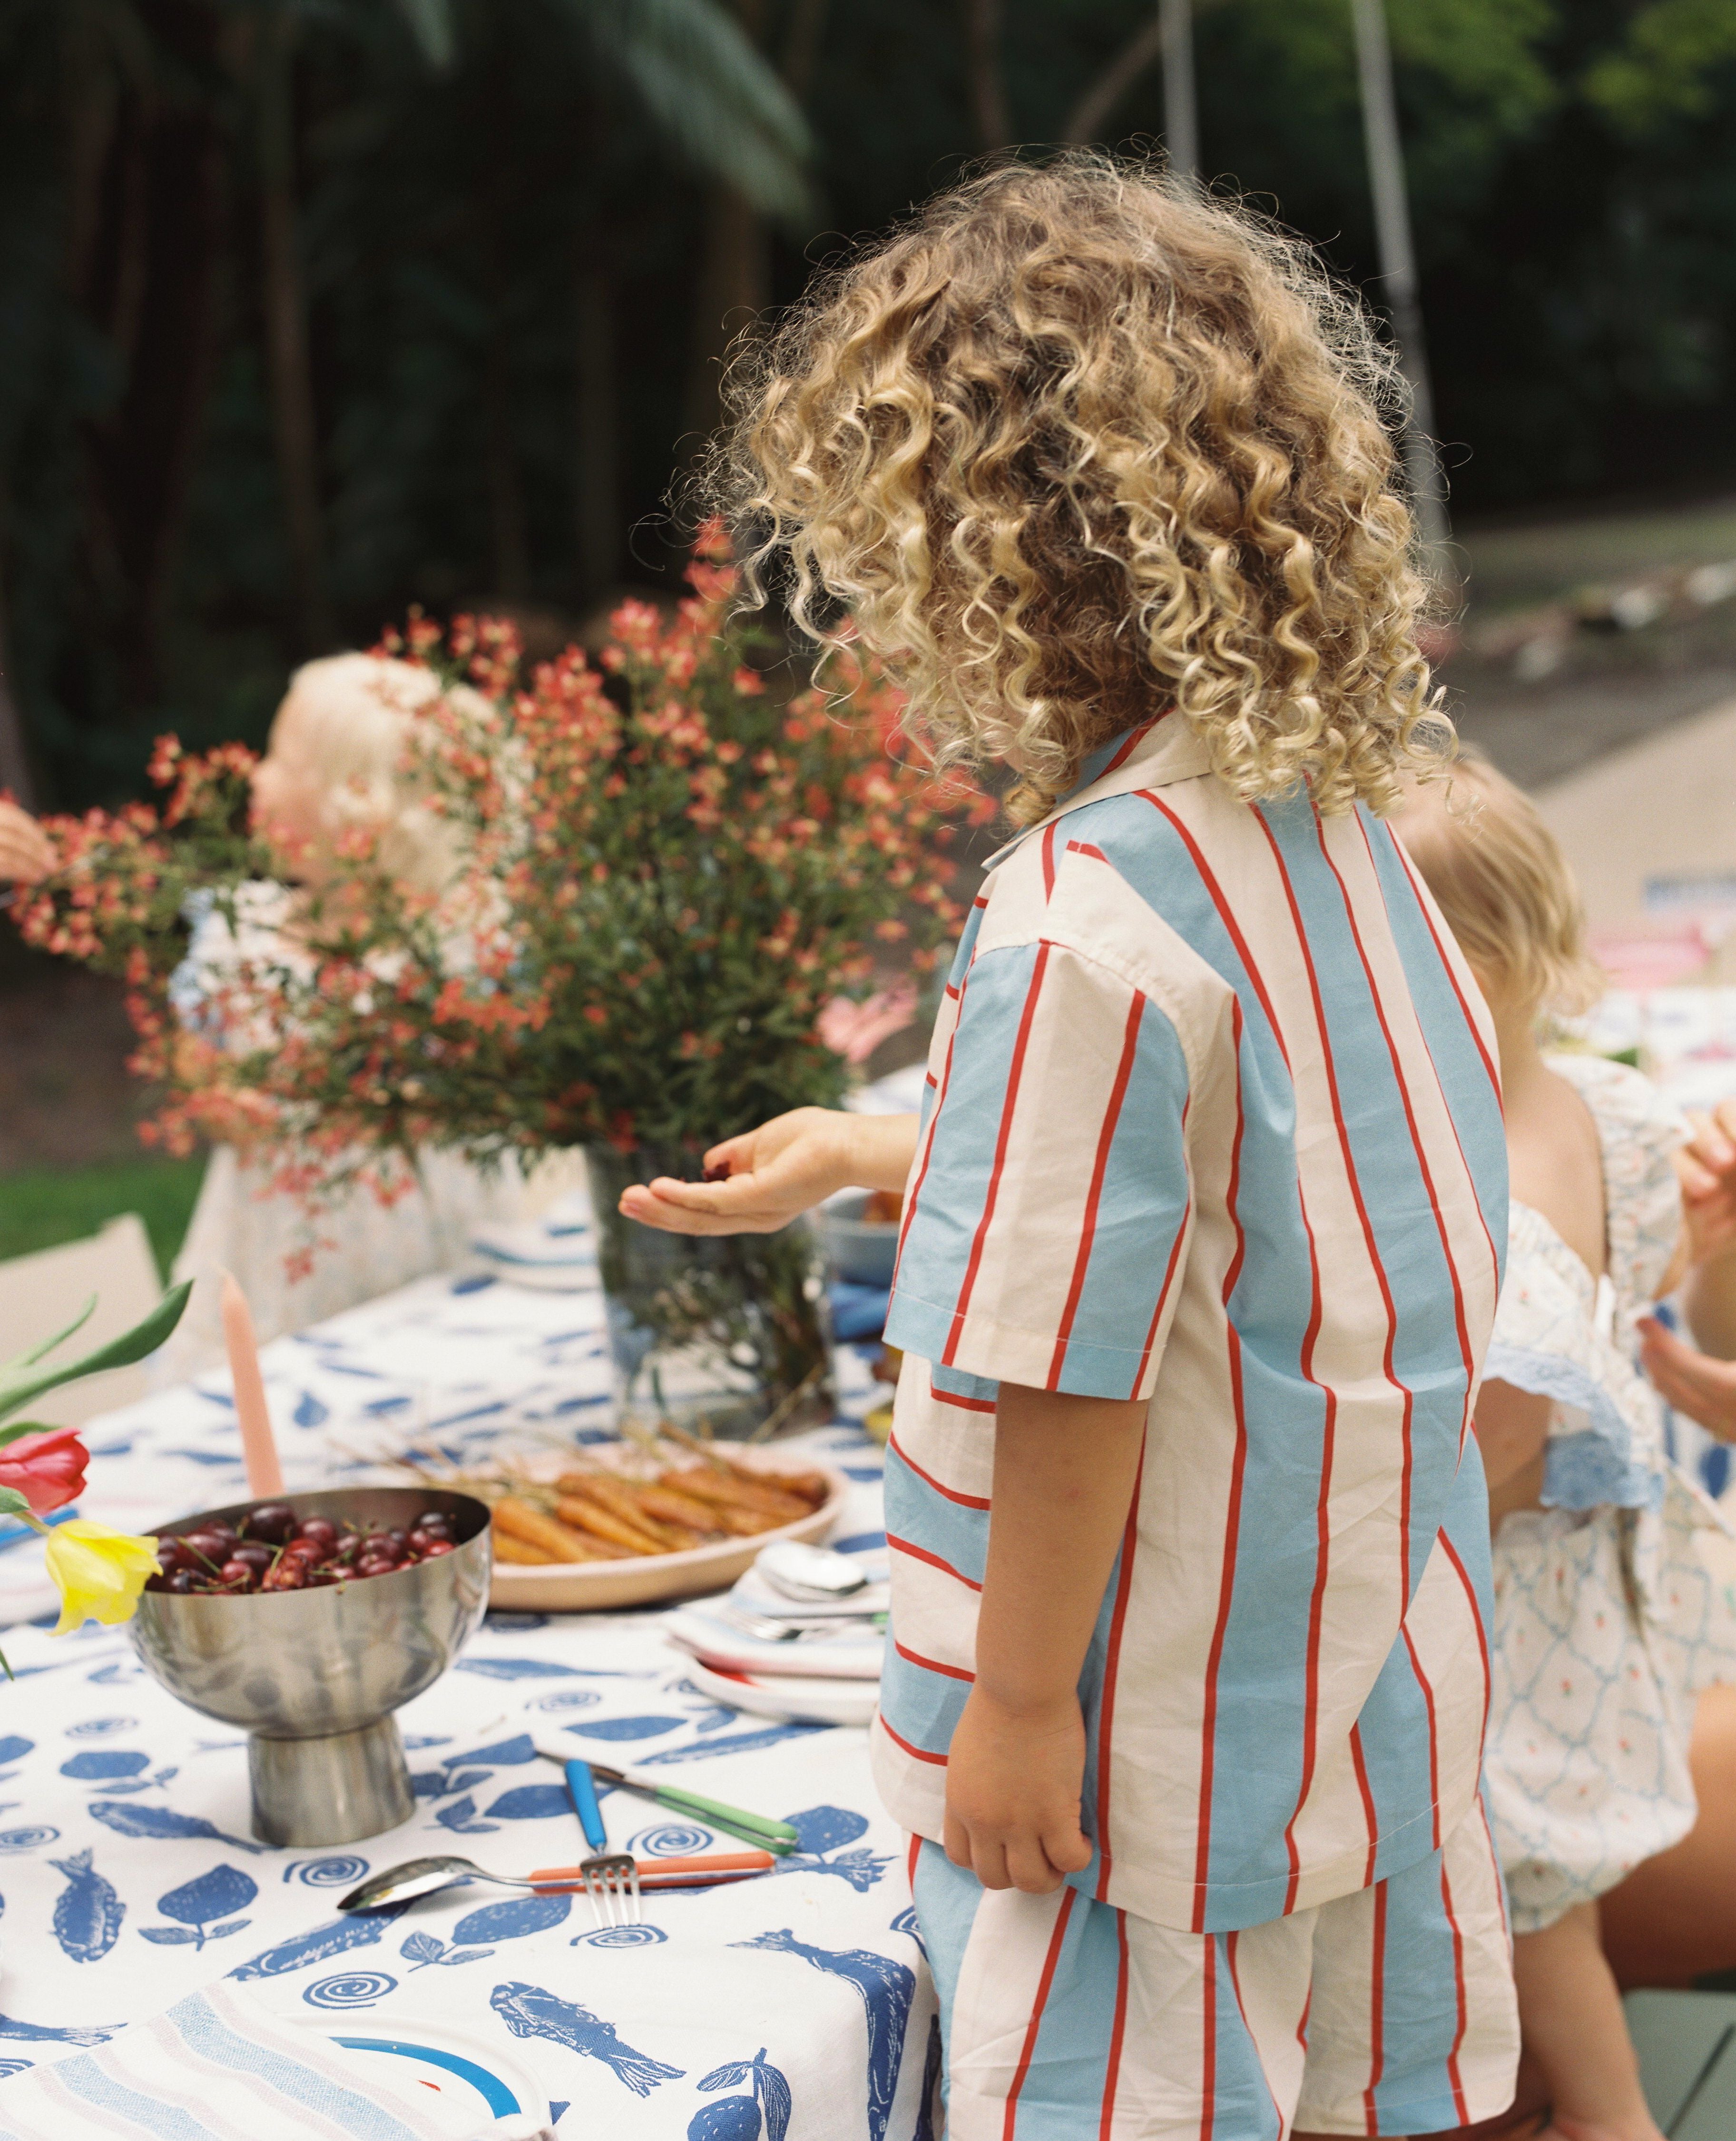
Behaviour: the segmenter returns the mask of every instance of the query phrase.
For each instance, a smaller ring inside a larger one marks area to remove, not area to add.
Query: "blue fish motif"
[[[499,1766],[519,1765],[539,1760],[538,1751],[529,1734],[519,1734],[509,1739],[469,1752],[454,1760],[466,1764],[485,1764]]]
[[[114,1947],[126,1910],[112,1884],[94,1870],[91,1851],[88,1847],[66,1859],[49,1862],[65,1877],[68,1884],[56,1903],[52,1917],[52,1930],[64,1952],[74,1961],[86,1962],[99,1960]]]
[[[453,1669],[457,1671],[470,1673],[491,1680],[507,1681],[527,1679],[578,1676],[576,1669],[550,1661],[536,1659],[465,1657],[460,1659]]]
[[[731,1946],[789,1954],[852,1984],[863,2001],[867,2018],[868,2045],[868,2119],[869,2141],[883,2141],[896,2091],[909,2013],[916,1987],[915,1973],[906,1966],[867,1950],[834,1951],[803,1942],[789,1929],[773,1930]]]
[[[685,1716],[651,1715],[637,1716],[597,1719],[593,1721],[566,1725],[563,1729],[576,1736],[605,1742],[624,1742],[666,1735],[683,1726],[689,1721]]]
[[[212,1840],[253,1853],[263,1853],[267,1846],[224,1833],[204,1818],[182,1814],[168,1809],[93,1799],[87,1810],[98,1820],[121,1835],[158,1840],[177,1838]]]
[[[273,1946],[229,1971],[229,1976],[240,1981],[278,1976],[302,1967],[324,1961],[334,1956],[379,1942],[393,1920],[411,1906],[406,1901],[334,1921]]]
[[[478,1819],[474,1798],[467,1792],[464,1796],[438,1811],[435,1818],[437,1823],[460,1834],[493,1833],[497,1831],[499,1824]]]
[[[0,2015],[0,2038],[17,2041],[63,2044],[87,2048],[106,2042],[120,2025],[110,2028],[91,2027],[63,2028],[32,2023]]]
[[[328,1417],[328,1408],[312,1392],[304,1390],[301,1394],[293,1415],[293,1422],[298,1428],[311,1429],[322,1425]]]
[[[613,2026],[581,2006],[559,1999],[551,1992],[524,1981],[508,1981],[494,1986],[489,2004],[514,2035],[522,2039],[543,2037],[575,2053],[600,2060],[636,2095],[643,2098],[659,2083],[681,2077],[685,2070],[657,2061],[622,2043]]]

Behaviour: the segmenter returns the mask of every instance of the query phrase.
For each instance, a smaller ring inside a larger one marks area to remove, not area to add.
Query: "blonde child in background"
[[[1562,2141],[1662,2141],[1644,2101],[1615,1979],[1601,1947],[1598,1902],[1637,1866],[1687,1837],[1697,1810],[1689,1757],[1697,1690],[1736,1676],[1736,1620],[1726,1582],[1732,1543],[1713,1506],[1666,1457],[1660,1400],[1640,1371],[1635,1323],[1694,1265],[1704,1296],[1736,1202],[1736,1154],[1720,1173],[1707,1168],[1686,1227],[1676,1161],[1689,1126],[1637,1070],[1586,1054],[1545,1054],[1541,1036],[1549,1014],[1585,1008],[1599,984],[1582,948],[1578,894],[1554,841],[1529,800],[1479,756],[1467,751],[1444,783],[1422,789],[1394,825],[1452,928],[1493,1013],[1498,1041],[1512,1194],[1507,1267],[1475,1416],[1492,1500],[1496,1605],[1488,1767],[1490,1801],[1512,1904],[1522,2030]],[[1704,1902],[1736,1948],[1734,1863],[1722,1868],[1726,1900]]]
[[[297,923],[308,891],[324,883],[338,842],[356,830],[376,835],[380,861],[407,888],[436,898],[456,874],[460,859],[450,826],[427,807],[405,759],[416,711],[442,693],[441,682],[428,669],[358,652],[312,661],[294,674],[252,780],[254,827],[281,859],[282,881],[243,887],[234,924],[214,912],[200,920],[173,990],[177,1010],[185,1023],[208,1026],[225,973],[240,962],[298,959]],[[388,1208],[360,1188],[322,1214],[312,1268],[292,1277],[288,1261],[308,1230],[296,1200],[268,1185],[268,1169],[221,1144],[214,1149],[173,1277],[197,1281],[186,1316],[154,1369],[160,1381],[177,1381],[224,1356],[214,1275],[232,1271],[248,1295],[260,1340],[304,1326],[464,1258],[470,1229],[479,1221],[530,1218],[577,1181],[572,1169],[543,1168],[530,1184],[511,1162],[492,1179],[452,1154],[423,1154],[419,1186]],[[447,695],[475,696],[459,685]]]

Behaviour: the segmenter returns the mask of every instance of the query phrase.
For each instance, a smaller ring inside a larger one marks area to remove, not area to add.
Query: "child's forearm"
[[[1736,1359],[1736,1248],[1699,1265],[1689,1276],[1684,1297],[1685,1316],[1695,1341],[1703,1351],[1721,1360]]]
[[[1040,1709],[1073,1695],[1125,1525],[1143,1445],[1147,1405],[1065,1395],[1003,1383],[998,1403],[992,1510],[986,1574],[977,1627],[976,1683],[984,1694],[1010,1710]]]

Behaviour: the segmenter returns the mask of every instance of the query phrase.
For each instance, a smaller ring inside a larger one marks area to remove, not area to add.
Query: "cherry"
[[[302,1520],[298,1528],[298,1541],[312,1542],[328,1548],[335,1545],[338,1538],[337,1528],[330,1518],[312,1515]]]
[[[319,1541],[299,1538],[291,1541],[282,1551],[285,1557],[300,1559],[311,1563],[316,1563],[323,1558],[325,1549]]]
[[[172,1572],[164,1581],[164,1587],[171,1592],[184,1595],[192,1592],[197,1580],[190,1569],[180,1568]]]
[[[243,1541],[233,1550],[226,1567],[239,1563],[251,1569],[256,1576],[261,1575],[271,1566],[273,1558],[273,1548],[262,1541]]]
[[[455,1550],[454,1542],[447,1539],[436,1539],[430,1542],[424,1550],[424,1559],[437,1558],[451,1553]]]
[[[420,1514],[415,1521],[414,1530],[440,1534],[450,1531],[452,1519],[445,1513],[436,1510],[430,1510]]]
[[[266,1574],[261,1582],[260,1590],[274,1592],[301,1589],[306,1587],[307,1581],[307,1567],[302,1558],[285,1553]]]
[[[396,1560],[389,1560],[376,1557],[365,1557],[358,1564],[357,1573],[363,1577],[370,1577],[397,1572],[398,1564]]]
[[[221,1566],[235,1542],[233,1534],[225,1535],[214,1528],[204,1528],[182,1536],[182,1547],[188,1558],[188,1567]]]
[[[232,1558],[224,1563],[219,1571],[221,1580],[226,1584],[234,1584],[244,1590],[251,1590],[256,1580],[257,1571],[250,1563]]]
[[[160,1570],[165,1576],[178,1569],[190,1568],[195,1565],[193,1555],[188,1551],[182,1540],[172,1535],[164,1535],[158,1538],[157,1551]]]
[[[283,1543],[297,1528],[296,1513],[286,1503],[265,1503],[249,1511],[242,1521],[251,1537],[274,1545]]]

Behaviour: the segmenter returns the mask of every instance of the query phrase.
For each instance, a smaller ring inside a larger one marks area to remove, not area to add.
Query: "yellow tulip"
[[[160,1568],[156,1538],[121,1533],[92,1520],[77,1518],[62,1523],[50,1532],[45,1548],[48,1572],[61,1597],[61,1614],[54,1632],[66,1634],[91,1618],[106,1626],[123,1622],[133,1616],[145,1581]]]

